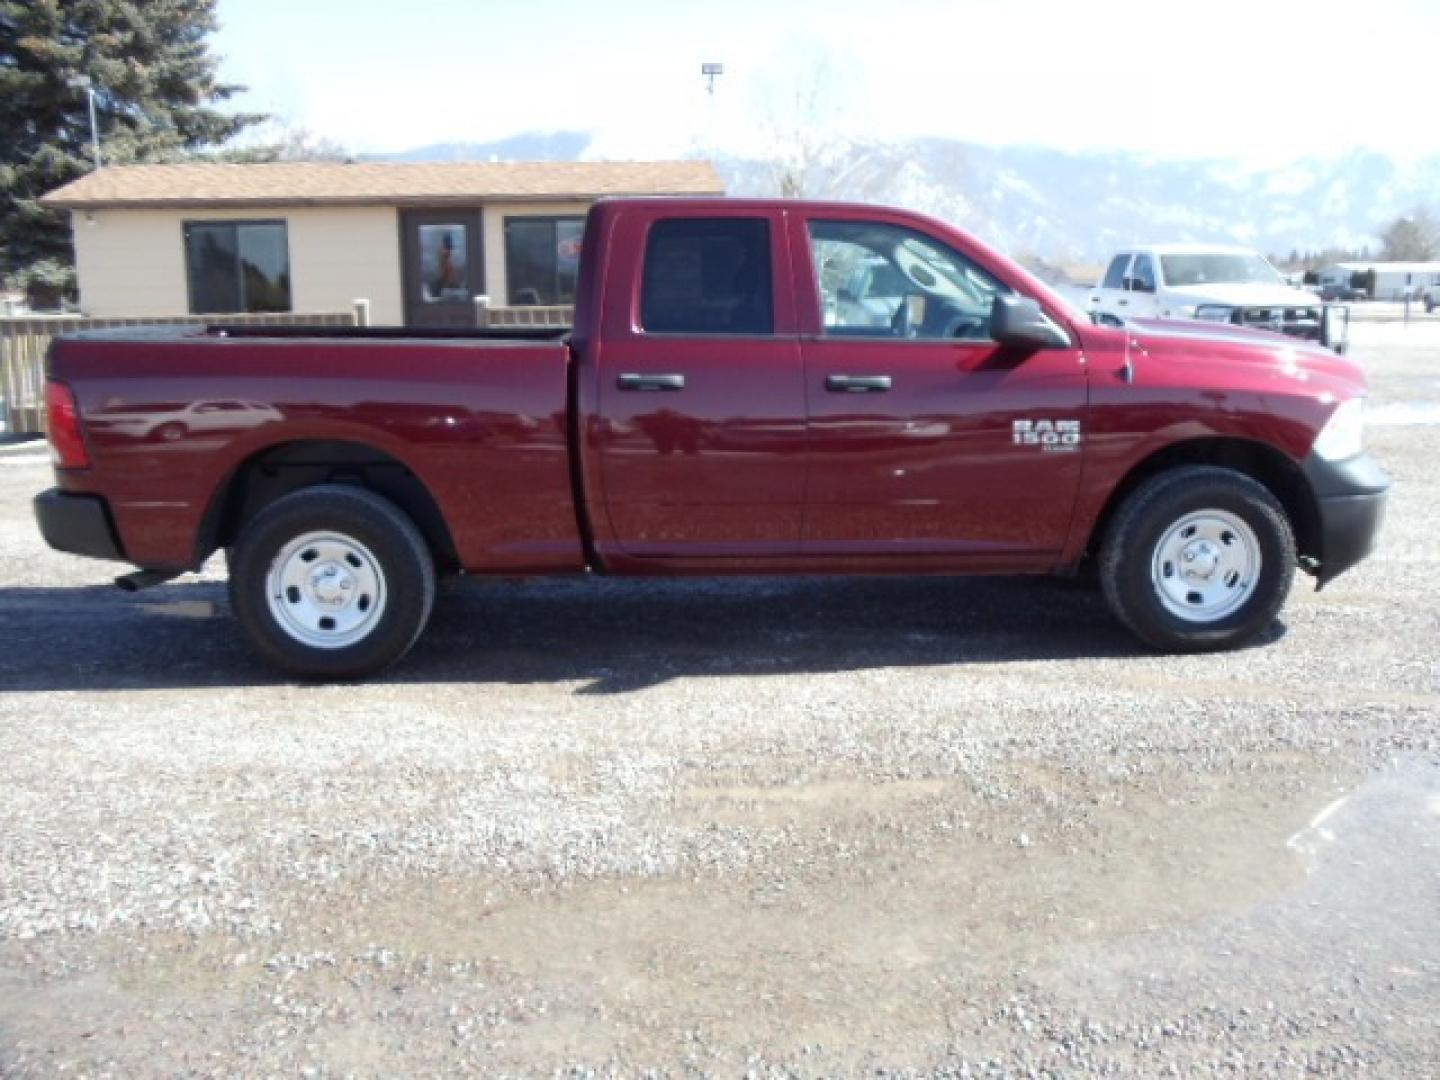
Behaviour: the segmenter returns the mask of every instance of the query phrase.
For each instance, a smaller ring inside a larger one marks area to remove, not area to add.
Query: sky
[[[223,77],[250,87],[237,102],[339,143],[354,153],[399,151],[437,142],[481,142],[537,129],[595,131],[595,157],[663,158],[695,153],[760,153],[802,127],[869,142],[929,135],[992,144],[1036,144],[1064,150],[1121,149],[1162,158],[1228,158],[1254,165],[1369,148],[1403,159],[1440,154],[1440,0],[822,0],[652,0],[491,2],[484,0],[219,0],[220,31],[214,41]],[[724,63],[713,98],[706,94],[700,64]]]

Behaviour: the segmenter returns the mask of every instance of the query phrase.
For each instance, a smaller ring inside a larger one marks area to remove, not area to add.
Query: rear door
[[[795,328],[783,212],[771,208],[678,208],[671,214],[643,208],[618,216],[606,276],[606,311],[596,355],[598,416],[590,431],[590,447],[599,453],[604,520],[595,522],[600,551],[650,558],[734,558],[793,555],[798,551],[804,494],[805,402],[802,361]]]
[[[960,250],[913,227],[880,219],[820,216],[798,215],[792,224],[811,443],[803,553],[819,556],[937,555],[965,564],[1025,567],[1044,564],[1065,542],[1079,477],[1087,390],[1083,358],[1077,347],[1004,348],[989,338],[989,309],[995,293],[1011,289]],[[883,326],[862,315],[850,318],[836,293],[851,264],[881,262],[907,284],[893,316]]]

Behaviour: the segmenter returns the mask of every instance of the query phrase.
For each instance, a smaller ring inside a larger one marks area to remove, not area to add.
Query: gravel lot
[[[0,452],[0,1074],[620,1074],[810,1075],[1289,1074],[1420,1076],[1440,1074],[1440,519],[1440,336],[1382,327],[1355,347],[1376,382],[1372,449],[1397,479],[1379,555],[1317,595],[1302,579],[1270,641],[1241,653],[1179,660],[1142,653],[1085,587],[1054,581],[781,580],[649,583],[565,580],[449,589],[429,633],[401,669],[362,687],[284,684],[248,656],[230,620],[218,569],[130,597],[107,585],[115,568],[50,552],[34,532],[27,499],[51,480],[32,448]]]

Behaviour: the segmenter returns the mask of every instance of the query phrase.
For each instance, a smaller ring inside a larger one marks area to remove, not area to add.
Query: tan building
[[[633,163],[334,164],[330,163],[137,165],[105,167],[44,197],[44,205],[71,211],[81,308],[87,316],[118,317],[257,311],[347,312],[358,298],[369,301],[372,323],[400,325],[466,325],[475,321],[475,296],[487,296],[493,308],[573,303],[583,215],[596,198],[625,195],[721,195],[724,187],[710,162]]]

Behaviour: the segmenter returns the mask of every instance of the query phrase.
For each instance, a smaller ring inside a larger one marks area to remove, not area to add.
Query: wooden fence
[[[0,431],[15,433],[38,433],[44,431],[44,359],[53,337],[89,330],[129,326],[184,325],[288,325],[343,326],[369,324],[369,302],[356,301],[353,311],[326,313],[276,313],[115,318],[97,318],[78,316],[35,316],[0,319]],[[477,302],[476,322],[483,327],[572,326],[574,310],[572,306],[492,307]]]
[[[553,306],[491,307],[478,303],[479,316],[476,320],[484,327],[568,327],[573,325],[574,307],[569,305]]]
[[[44,360],[53,337],[89,330],[129,326],[182,325],[355,325],[357,313],[348,311],[331,313],[280,313],[118,318],[95,318],[79,316],[34,316],[15,318],[0,318],[0,430],[10,433],[38,433],[44,431]]]

